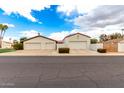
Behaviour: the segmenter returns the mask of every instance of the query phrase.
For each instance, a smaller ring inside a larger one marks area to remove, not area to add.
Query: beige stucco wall
[[[118,52],[124,52],[124,42],[120,42],[119,44],[118,42]]]
[[[96,51],[97,51],[98,48],[103,48],[103,43],[100,43],[96,44],[90,44],[90,49]]]
[[[118,52],[124,52],[124,40],[123,40],[119,42],[118,45]]]
[[[67,45],[63,43],[64,44],[57,44],[57,52],[59,48],[67,48],[68,46]]]
[[[73,46],[69,43],[72,42],[79,41],[80,42],[84,42],[85,45],[86,43],[86,48],[89,49],[90,43],[90,38],[84,35],[84,36],[80,34],[78,34],[65,38],[64,43],[68,45],[69,47]],[[77,45],[80,46],[78,44],[74,44],[72,45],[76,47]]]
[[[26,45],[26,44],[30,44],[29,45],[33,43],[34,44],[38,44],[36,45],[40,44],[41,49],[56,49],[56,42],[42,37],[38,37],[31,39],[24,42],[24,49],[29,49],[31,48],[27,48]],[[35,46],[30,45],[32,46],[29,47],[33,47],[31,49],[34,47],[35,49]]]
[[[11,43],[2,41],[2,48],[12,48],[12,44]]]

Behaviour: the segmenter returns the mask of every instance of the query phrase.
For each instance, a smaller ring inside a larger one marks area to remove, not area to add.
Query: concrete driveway
[[[60,54],[55,50],[19,50],[17,51],[4,53],[0,53],[0,56],[118,56],[116,55],[121,56],[121,55],[124,56],[124,53],[113,52],[105,53],[99,53],[95,51],[87,50],[70,50],[70,53],[68,54]]]
[[[57,56],[68,55],[66,56],[75,55],[89,55],[100,54],[95,51],[87,50],[70,50],[70,53],[68,54],[60,54],[55,50],[17,50],[17,51],[5,53],[1,53],[0,55],[3,56],[1,55],[5,56],[3,55],[8,56]]]

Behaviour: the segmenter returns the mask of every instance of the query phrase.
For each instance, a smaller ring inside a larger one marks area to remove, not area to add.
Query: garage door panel
[[[42,49],[55,49],[55,44],[52,42],[44,42],[46,43],[42,43]]]
[[[76,42],[77,41],[73,42],[69,42],[69,45],[70,49],[87,49],[87,42],[78,42],[80,41]]]
[[[53,44],[46,44],[46,49],[55,49],[55,45]]]
[[[30,49],[28,50],[33,49],[41,49],[41,43],[26,43],[25,45],[25,49]]]

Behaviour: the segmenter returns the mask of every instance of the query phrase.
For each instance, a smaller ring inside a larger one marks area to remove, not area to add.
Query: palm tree
[[[6,31],[8,28],[8,26],[3,24],[0,24],[0,32],[1,30],[0,35],[0,49],[2,45],[2,40],[4,36]]]

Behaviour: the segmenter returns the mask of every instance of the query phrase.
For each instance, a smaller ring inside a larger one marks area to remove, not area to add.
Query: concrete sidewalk
[[[117,52],[113,53],[99,53],[95,51],[87,50],[71,50],[69,54],[59,54],[57,51],[53,50],[17,50],[19,51],[4,53],[0,53],[0,56],[124,56],[124,53],[115,53]]]

